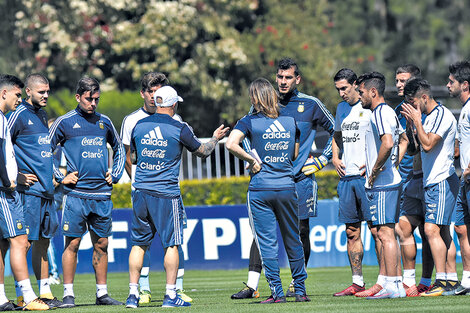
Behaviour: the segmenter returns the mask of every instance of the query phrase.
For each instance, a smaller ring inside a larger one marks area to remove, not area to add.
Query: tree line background
[[[300,66],[303,80],[299,89],[322,100],[334,114],[339,99],[332,81],[333,76],[341,67],[350,67],[359,74],[372,70],[380,71],[387,77],[387,85],[394,85],[394,72],[397,66],[407,63],[414,63],[421,67],[425,78],[433,85],[446,85],[449,63],[470,57],[470,18],[469,1],[461,0],[184,0],[176,1],[128,0],[0,0],[0,48],[0,71],[23,77],[32,72],[42,72],[50,79],[53,95],[47,109],[51,117],[62,115],[76,106],[73,94],[78,79],[85,74],[95,77],[101,82],[103,92],[98,110],[111,118],[118,129],[124,116],[143,104],[139,94],[141,76],[148,71],[163,71],[185,101],[179,107],[179,112],[187,122],[193,126],[198,136],[210,136],[214,128],[221,122],[232,124],[246,113],[250,106],[247,89],[251,81],[260,76],[270,79],[273,83],[277,61],[285,55],[294,58]]]

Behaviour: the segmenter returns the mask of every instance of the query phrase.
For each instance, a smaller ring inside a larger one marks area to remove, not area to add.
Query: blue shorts
[[[54,237],[58,228],[59,223],[53,199],[48,199],[33,195],[19,193],[23,208],[25,225],[28,236],[28,240],[34,241],[43,238],[49,239]]]
[[[304,179],[295,183],[295,186],[298,197],[298,216],[301,221],[310,217],[317,217],[317,195],[318,187],[314,174],[308,176]]]
[[[368,201],[371,217],[372,224],[375,226],[380,225],[390,224],[394,224],[398,222],[401,187],[401,183],[395,186],[385,187],[379,187],[370,189],[366,188],[366,193]]]
[[[425,217],[425,222],[440,225],[450,225],[451,223],[452,215],[457,197],[459,182],[457,175],[455,173],[439,183],[424,187],[425,195],[426,210]]]
[[[365,178],[359,175],[355,176],[349,176],[341,177],[337,187],[337,190],[339,198],[339,221],[343,223],[355,223],[363,221],[370,221],[371,219],[368,203],[365,191]]]
[[[404,190],[403,195],[403,201],[400,210],[400,216],[415,216],[424,217],[425,213],[424,189],[423,186],[423,174],[415,176],[411,181],[407,182],[407,185]]]
[[[467,225],[470,224],[470,214],[469,210],[470,206],[469,204],[470,196],[470,182],[463,180],[460,182],[460,186],[458,195],[455,206],[456,214],[455,226]]]
[[[73,237],[82,237],[87,230],[92,231],[100,238],[108,238],[112,233],[112,219],[111,214],[113,207],[111,199],[103,200],[87,199],[66,195],[63,201],[63,209],[62,228],[64,236]]]
[[[183,244],[183,231],[184,209],[181,197],[173,198],[167,198],[155,196],[137,189],[132,192],[133,212],[131,234],[131,241],[132,245],[145,246],[149,246],[154,238],[156,231],[159,234],[163,248],[177,246]]]
[[[0,224],[1,238],[12,238],[17,236],[26,234],[26,227],[24,227],[24,220],[23,211],[20,198],[16,191],[8,192],[0,191],[0,202],[1,206],[0,217]]]

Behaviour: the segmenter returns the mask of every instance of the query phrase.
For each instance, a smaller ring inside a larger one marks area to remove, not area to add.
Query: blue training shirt
[[[47,124],[47,113],[41,108],[36,107],[24,100],[10,116],[9,114],[8,123],[15,152],[18,166],[18,171],[25,174],[35,174],[39,181],[30,186],[17,184],[17,191],[50,199],[52,199],[54,194],[53,179],[53,170],[51,146],[48,135],[49,131]]]
[[[406,152],[402,160],[399,165],[398,170],[402,178],[402,182],[404,182],[410,180],[413,174],[413,159],[414,157]],[[401,125],[404,130],[406,130],[406,119],[402,113],[402,104],[405,102],[403,101],[395,108],[395,112]]]
[[[295,142],[298,142],[300,131],[297,126],[296,121],[291,116],[280,116],[276,119],[269,118],[259,112],[245,117],[238,121],[234,129],[240,130],[251,143],[251,149],[255,149],[261,159],[262,163],[260,172],[251,175],[249,190],[276,190],[295,189],[294,176],[294,160]]]
[[[178,121],[166,114],[156,113],[138,121],[132,132],[130,144],[130,150],[136,152],[137,162],[135,176],[134,188],[161,197],[180,197],[179,178],[180,164],[183,147],[186,147],[190,152],[194,152],[200,147],[201,143],[194,134],[191,128],[187,123]]]
[[[110,144],[114,153],[113,160],[113,165],[111,173],[113,183],[117,183],[122,175],[124,170],[125,154],[124,149],[119,136],[116,131],[110,119],[106,116],[96,112],[91,114],[84,113],[77,105],[77,108],[58,118],[50,128],[51,148],[54,152],[58,144],[62,145],[62,149],[67,161],[67,174],[78,170],[78,181],[76,185],[71,184],[64,186],[64,192],[77,197],[89,199],[105,200],[110,198],[111,194],[112,186],[105,181],[106,172],[108,171],[108,154],[107,143]],[[54,176],[59,183],[63,180],[64,175],[54,165]]]
[[[315,137],[317,125],[322,126],[330,135],[329,139],[322,153],[329,161],[332,157],[332,151],[331,144],[334,132],[334,118],[319,99],[302,93],[295,89],[289,98],[281,100],[281,107],[280,116],[293,116],[300,131],[300,136],[299,141],[300,145],[299,154],[297,158],[294,162],[295,181],[297,182],[306,178],[305,174],[302,173],[302,169],[309,155]]]

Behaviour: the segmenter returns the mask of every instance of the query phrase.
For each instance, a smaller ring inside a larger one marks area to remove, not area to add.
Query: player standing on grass
[[[156,107],[153,97],[155,91],[163,86],[168,85],[168,79],[163,73],[155,72],[148,72],[143,77],[141,81],[141,89],[140,94],[144,101],[143,107],[126,116],[123,120],[121,130],[121,137],[126,153],[126,158],[125,169],[133,184],[135,176],[135,165],[132,164],[130,156],[130,142],[133,129],[138,121],[155,113]],[[139,295],[139,303],[142,304],[150,303],[151,299],[151,294],[149,281],[150,259],[150,250],[147,248],[144,258],[143,265],[139,281],[140,292]],[[181,246],[178,246],[179,260],[179,265],[176,286],[177,284],[177,293],[185,302],[190,302],[193,300],[183,292],[184,256]],[[173,116],[174,119],[181,121],[181,117],[176,112]]]
[[[366,299],[375,299],[407,297],[403,288],[401,276],[397,276],[398,262],[398,245],[395,235],[395,225],[398,220],[401,179],[396,167],[403,156],[408,142],[399,122],[392,108],[384,102],[385,78],[381,73],[371,72],[360,76],[357,81],[358,90],[363,107],[372,111],[370,127],[366,132],[366,190],[370,211],[372,223],[377,229],[377,235],[382,244],[383,255],[385,270],[385,284],[379,292]]]
[[[62,230],[65,237],[65,244],[62,260],[64,279],[64,305],[68,307],[75,307],[75,296],[73,290],[73,284],[77,262],[77,254],[82,237],[88,229],[93,246],[93,267],[95,271],[96,285],[96,305],[121,305],[124,304],[110,297],[107,290],[108,238],[111,234],[112,221],[111,216],[113,206],[110,198],[113,184],[118,182],[124,170],[125,152],[119,137],[110,119],[106,116],[96,112],[100,97],[100,86],[96,79],[88,77],[82,77],[78,83],[75,97],[78,103],[77,108],[58,118],[51,128],[50,133],[52,152],[59,143],[67,160],[67,173],[66,177],[57,169],[53,169],[56,180],[64,185],[65,195],[63,205]],[[110,174],[108,170],[108,142],[113,150],[113,167]]]
[[[459,149],[460,161],[460,165],[463,172],[461,179],[459,193],[456,202],[456,215],[455,230],[458,236],[460,247],[463,266],[463,271],[461,285],[455,290],[455,294],[460,295],[468,294],[470,290],[470,247],[468,239],[468,230],[470,226],[470,186],[468,173],[470,173],[470,78],[470,62],[466,61],[460,61],[449,66],[449,79],[447,86],[450,96],[458,98],[463,106],[459,118],[457,132],[456,145]]]
[[[9,75],[0,75],[0,163],[0,200],[2,208],[0,215],[1,220],[0,229],[1,236],[0,243],[0,310],[4,311],[15,310],[15,305],[9,301],[5,294],[4,277],[5,266],[4,261],[8,248],[10,248],[10,264],[15,278],[23,294],[25,305],[23,309],[28,310],[48,310],[50,307],[37,297],[33,291],[29,277],[26,255],[28,246],[28,239],[24,219],[23,210],[19,196],[15,189],[17,182],[18,169],[13,146],[7,120],[5,114],[10,111],[14,111],[21,101],[21,90],[24,86],[23,82],[15,76]]]
[[[17,186],[23,208],[28,239],[32,246],[32,264],[39,287],[40,298],[51,308],[60,307],[62,303],[53,297],[49,281],[49,262],[47,254],[50,239],[54,237],[58,227],[58,218],[54,204],[53,168],[51,147],[48,135],[49,130],[47,122],[47,114],[43,109],[47,104],[50,91],[49,82],[46,77],[40,74],[29,74],[25,81],[27,98],[20,104],[15,112],[9,116],[8,122],[15,151],[19,172]],[[16,285],[18,299],[18,303],[23,303],[23,296],[20,288]]]
[[[334,118],[319,99],[302,93],[297,90],[297,86],[302,81],[298,66],[291,58],[284,58],[279,61],[276,76],[276,82],[278,87],[280,106],[280,117],[285,115],[294,117],[300,130],[300,144],[299,155],[294,162],[295,183],[298,196],[298,211],[300,236],[304,251],[305,263],[307,265],[311,251],[309,234],[310,232],[309,217],[316,216],[317,202],[317,185],[314,173],[324,167],[332,156],[331,143],[334,130]],[[248,280],[247,286],[237,293],[232,295],[232,299],[250,298],[254,296],[257,288],[261,270],[261,263],[255,242],[253,242],[250,252],[250,260]],[[310,151],[313,144],[318,124],[330,133],[328,143],[319,157],[309,158]],[[295,296],[294,286],[291,282],[286,296]]]
[[[136,165],[135,181],[133,185],[135,189],[132,193],[133,215],[131,235],[132,247],[129,257],[129,295],[126,301],[126,308],[138,308],[139,302],[138,281],[142,267],[144,255],[155,235],[158,231],[165,252],[164,263],[166,274],[166,293],[163,300],[163,307],[186,307],[192,305],[176,295],[176,283],[179,260],[178,248],[183,242],[183,221],[184,211],[179,184],[179,174],[182,149],[185,147],[199,157],[205,158],[211,154],[219,140],[229,131],[221,125],[214,131],[213,136],[207,143],[201,144],[188,124],[173,119],[179,101],[183,100],[171,86],[164,86],[154,92],[154,102],[157,106],[156,113],[137,122],[132,133],[130,144],[131,150],[134,154],[133,159]]]
[[[436,270],[436,279],[431,289],[421,294],[421,296],[438,296],[459,286],[456,270],[456,249],[449,231],[449,227],[458,191],[458,180],[453,163],[454,157],[454,148],[457,123],[453,115],[449,110],[433,99],[430,84],[424,80],[419,78],[408,81],[404,88],[405,102],[402,113],[414,125],[421,148],[421,154],[426,207],[425,220],[425,232],[429,242]],[[422,113],[427,115],[422,123]]]
[[[396,226],[396,231],[400,239],[400,244],[403,267],[403,284],[408,297],[418,296],[419,294],[428,290],[431,284],[431,279],[434,266],[428,240],[424,232],[424,225],[425,207],[422,175],[421,154],[415,152],[414,156],[407,152],[400,164],[398,169],[402,179],[402,188],[400,206],[400,213],[399,222]],[[421,70],[415,65],[411,64],[407,64],[397,68],[395,77],[398,96],[403,97],[405,84],[411,79],[421,77]],[[414,231],[418,226],[422,240],[422,273],[419,285],[416,287],[415,274],[415,265],[417,250],[414,235]],[[396,107],[395,112],[403,128],[407,129],[407,133],[412,137],[414,132],[411,125],[407,125],[405,116],[402,113],[402,107],[404,100]],[[410,139],[410,143],[414,143],[410,147],[414,145],[415,140]]]
[[[365,286],[362,271],[363,247],[361,239],[361,221],[367,221],[376,244],[376,252],[382,276],[384,269],[380,256],[382,248],[377,236],[377,231],[375,227],[371,227],[371,218],[365,190],[365,134],[370,125],[371,111],[362,107],[356,87],[356,74],[350,69],[345,68],[338,71],[334,78],[335,87],[343,101],[338,104],[335,123],[335,133],[332,145],[333,156],[332,162],[340,178],[337,189],[339,200],[339,220],[346,224],[347,246],[348,255],[352,272],[352,278],[353,284],[344,290],[334,294],[334,296],[349,296],[365,290]],[[344,152],[340,160],[340,148]]]
[[[248,162],[251,173],[251,177],[247,198],[250,222],[255,240],[257,244],[265,271],[265,275],[271,290],[271,296],[260,303],[281,303],[286,302],[279,273],[278,254],[277,225],[279,225],[288,257],[294,283],[296,302],[303,302],[310,301],[306,294],[305,287],[305,281],[307,274],[305,268],[302,245],[299,235],[297,211],[297,195],[295,191],[293,160],[297,157],[299,148],[298,140],[300,133],[294,118],[287,116],[279,116],[278,98],[275,90],[265,78],[258,78],[250,86],[250,99],[255,111],[239,121],[230,135],[226,144],[227,149],[237,157]],[[251,144],[251,151],[256,151],[259,156],[258,160],[243,150],[239,145],[245,137],[249,137]]]

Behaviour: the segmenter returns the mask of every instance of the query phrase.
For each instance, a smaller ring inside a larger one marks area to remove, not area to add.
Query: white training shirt
[[[370,188],[368,181],[371,172],[377,160],[379,150],[382,143],[381,136],[385,134],[391,134],[394,144],[389,157],[384,164],[375,181],[372,187],[382,187],[398,185],[401,181],[401,177],[396,167],[395,163],[398,157],[398,146],[400,134],[404,132],[393,109],[385,103],[382,103],[373,110],[371,115],[370,126],[366,133],[366,143],[365,147],[366,155],[366,188]]]
[[[335,131],[341,132],[342,136],[343,150],[342,161],[345,166],[346,176],[360,175],[362,171],[361,167],[365,165],[365,136],[366,132],[370,127],[371,111],[363,108],[360,101],[352,105],[344,101],[338,104],[335,121]]]
[[[423,172],[423,183],[425,187],[434,184],[438,183],[446,179],[454,173],[455,169],[453,164],[454,158],[454,151],[455,139],[457,128],[457,123],[453,115],[450,110],[438,103],[438,104],[426,117],[424,121],[423,128],[426,133],[433,133],[439,135],[442,139],[426,154],[421,147],[421,153]]]
[[[4,140],[4,146],[0,148],[0,149],[4,149],[5,164],[7,175],[9,180],[16,182],[18,173],[18,169],[15,157],[14,149],[12,144],[10,131],[8,125],[8,121],[4,115],[0,110],[0,138]],[[5,187],[2,182],[0,179],[0,187]]]
[[[456,139],[460,140],[459,141],[460,157],[460,165],[463,171],[469,166],[470,162],[470,103],[470,97],[464,105],[461,111],[459,118],[457,130],[457,134]]]

